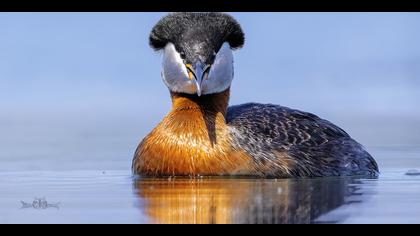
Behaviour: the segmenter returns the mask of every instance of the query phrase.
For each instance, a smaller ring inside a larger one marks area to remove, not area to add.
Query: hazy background
[[[164,13],[0,13],[0,162],[0,170],[12,171],[18,169],[54,169],[69,168],[66,163],[72,163],[70,168],[81,169],[103,168],[128,169],[137,144],[160,120],[170,108],[170,101],[167,89],[160,78],[161,55],[148,47],[148,35],[151,29]],[[335,123],[343,128],[370,150],[381,148],[418,148],[420,141],[420,13],[231,13],[241,24],[246,36],[245,48],[235,52],[235,77],[232,89],[231,105],[250,101],[279,104],[312,112]]]

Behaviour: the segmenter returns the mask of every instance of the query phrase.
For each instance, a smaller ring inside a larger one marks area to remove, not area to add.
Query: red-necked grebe
[[[162,77],[165,84],[169,88],[173,106],[171,110],[152,132],[145,137],[136,150],[132,167],[134,173],[143,176],[187,176],[210,175],[237,175],[267,177],[311,177],[361,175],[377,175],[378,169],[376,162],[363,146],[351,138],[345,131],[326,120],[309,113],[276,105],[251,103],[228,107],[230,88],[233,77],[233,51],[244,45],[244,35],[240,26],[231,16],[221,13],[174,13],[162,18],[153,28],[149,38],[152,49],[163,51],[163,64]]]

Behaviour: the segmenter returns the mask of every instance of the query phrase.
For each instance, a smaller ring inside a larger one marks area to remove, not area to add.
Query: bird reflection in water
[[[268,224],[273,223],[315,223],[316,218],[348,202],[347,198],[352,195],[357,195],[357,180],[346,178],[326,178],[321,179],[293,179],[269,180],[247,179],[177,179],[173,180],[155,179],[140,179],[135,182],[136,193],[139,198],[139,207],[152,223],[177,224],[201,224],[258,223]]]

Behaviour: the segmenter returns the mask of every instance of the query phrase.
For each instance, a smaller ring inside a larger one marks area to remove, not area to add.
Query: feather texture
[[[198,97],[194,95],[172,93],[173,108],[163,120],[142,142],[137,149],[133,163],[133,169],[135,173],[148,176],[159,176],[186,175],[190,176],[205,175],[240,175],[266,177],[310,177],[333,176],[366,175],[376,175],[378,171],[377,164],[364,147],[351,138],[345,131],[331,123],[312,114],[276,105],[251,103],[227,108],[229,94],[228,90],[221,93]]]
[[[243,150],[254,159],[257,166],[256,170],[259,175],[269,176],[294,177],[337,176],[344,175],[376,175],[378,171],[376,162],[364,147],[350,137],[345,131],[328,121],[320,118],[313,114],[276,105],[266,104],[250,103],[231,107],[227,111],[227,124],[233,131],[233,146],[237,149]]]

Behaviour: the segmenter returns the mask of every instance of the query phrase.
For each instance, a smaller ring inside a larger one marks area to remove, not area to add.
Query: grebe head
[[[233,59],[232,50],[242,47],[244,43],[244,35],[240,26],[235,19],[228,15],[221,13],[173,13],[162,18],[154,27],[151,32],[149,39],[151,47],[157,50],[163,50],[163,64],[162,77],[164,82],[172,92],[202,95],[217,93],[227,90],[230,86],[233,78]]]

